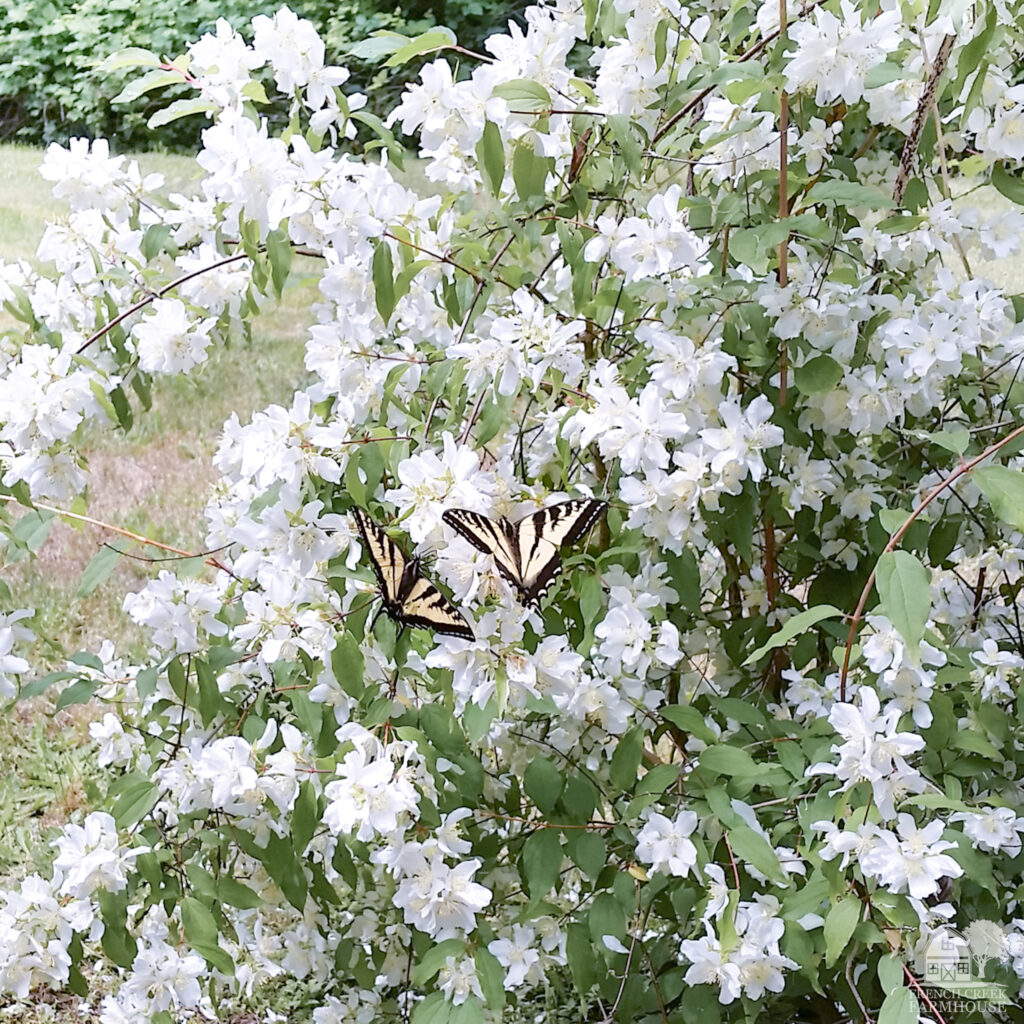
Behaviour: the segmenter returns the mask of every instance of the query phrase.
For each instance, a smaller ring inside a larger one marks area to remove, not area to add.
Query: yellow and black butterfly
[[[443,513],[443,520],[480,551],[493,557],[497,569],[503,578],[520,593],[525,603],[537,605],[562,568],[559,548],[577,542],[604,511],[608,503],[598,499],[575,499],[546,507],[513,523],[503,517],[496,519],[464,509],[449,509]]]
[[[418,558],[407,558],[397,543],[390,538],[384,529],[358,508],[353,508],[353,513],[377,579],[382,605],[370,625],[371,632],[380,612],[385,612],[401,626],[414,626],[469,640],[475,639],[474,633],[465,619],[440,590],[422,575]]]

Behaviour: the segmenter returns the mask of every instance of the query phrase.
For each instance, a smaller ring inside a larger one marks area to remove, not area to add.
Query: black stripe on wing
[[[398,621],[406,625],[430,629],[437,633],[454,636],[471,641],[475,639],[474,633],[461,613],[436,586],[422,576],[418,576],[413,582],[409,594],[405,596],[395,615]]]
[[[398,600],[401,583],[406,571],[407,560],[397,543],[393,541],[382,527],[371,519],[360,508],[353,508],[353,514],[360,532],[372,568],[377,579],[379,591],[386,605],[392,604]]]
[[[538,604],[562,569],[561,548],[575,544],[587,531],[607,507],[606,502],[596,499],[575,499],[541,509],[514,524],[522,567],[521,592],[526,603]]]
[[[389,537],[384,529],[356,507],[353,512],[364,542],[369,560],[376,576],[384,611],[398,624],[430,629],[438,633],[460,637],[469,640],[475,639],[472,629],[459,611],[440,590],[421,574],[419,558],[407,559],[398,544]]]
[[[522,577],[519,552],[513,527],[503,518],[496,521],[487,516],[464,509],[448,509],[442,515],[442,519],[478,550],[491,556],[499,573],[510,585],[518,589],[522,588]]]
[[[512,524],[502,517],[499,521],[465,509],[450,509],[443,513],[443,519],[479,550],[492,556],[501,575],[517,589],[525,602],[537,604],[562,569],[560,548],[576,543],[606,509],[607,503],[598,499],[574,499],[544,508]]]

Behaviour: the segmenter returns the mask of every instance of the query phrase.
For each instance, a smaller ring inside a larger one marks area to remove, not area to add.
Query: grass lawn
[[[292,284],[279,305],[269,304],[255,323],[252,345],[239,338],[211,353],[209,360],[190,374],[155,381],[151,412],[136,409],[136,425],[129,434],[110,428],[92,430],[84,449],[90,464],[88,515],[178,547],[197,551],[204,546],[203,508],[214,474],[210,461],[223,422],[234,410],[244,422],[253,411],[275,402],[286,404],[306,376],[303,364],[305,334],[317,292],[309,274],[315,261],[295,259]],[[0,719],[0,877],[21,876],[47,857],[47,835],[77,809],[88,806],[93,776],[87,726],[98,710],[90,706],[71,707],[55,714],[49,695],[18,704]],[[108,579],[86,598],[76,597],[81,572],[110,534],[98,528],[56,521],[38,557],[0,568],[0,576],[11,586],[19,607],[35,607],[39,635],[59,639],[59,647],[41,641],[35,653],[39,666],[60,666],[66,654],[94,649],[106,636],[139,656],[145,653],[145,639],[120,610],[124,595],[155,575],[161,566],[123,558]],[[37,174],[43,150],[3,144],[0,148],[0,260],[31,259],[47,222],[67,215],[66,206],[52,198],[49,184]],[[137,157],[144,173],[159,171],[180,191],[199,178],[195,161],[179,156],[144,154]],[[0,311],[0,332],[21,327]]]

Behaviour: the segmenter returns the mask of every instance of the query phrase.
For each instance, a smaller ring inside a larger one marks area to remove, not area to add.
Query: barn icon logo
[[[981,1007],[1007,1003],[1012,1001],[1003,985],[985,979],[986,965],[997,956],[997,950],[986,948],[986,943],[979,940],[972,942],[962,933],[951,927],[944,927],[935,931],[924,946],[920,948],[912,966],[922,986],[933,991],[939,1001],[944,1003],[952,997],[960,1002],[968,1001]]]

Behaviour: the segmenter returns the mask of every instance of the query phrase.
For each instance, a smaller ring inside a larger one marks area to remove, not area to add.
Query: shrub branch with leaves
[[[789,7],[553,0],[471,53],[445,32],[373,38],[360,53],[393,68],[426,57],[419,78],[384,122],[365,112],[308,23],[286,10],[253,21],[251,41],[222,24],[172,64],[138,50],[112,61],[143,68],[138,95],[177,80],[195,91],[156,117],[206,115],[198,194],[170,195],[99,141],[51,147],[42,170],[72,213],[47,231],[38,253],[54,270],[0,267],[0,298],[24,327],[4,337],[0,383],[1,520],[8,558],[39,549],[55,515],[85,516],[82,432],[145,417],[155,376],[188,372],[288,284],[294,253],[316,257],[321,295],[305,349],[309,383],[291,402],[225,425],[206,514],[208,551],[160,571],[124,608],[150,634],[150,659],[133,665],[107,645],[38,680],[25,656],[32,616],[9,594],[0,627],[0,682],[7,697],[61,685],[60,704],[95,698],[105,713],[91,728],[108,782],[101,809],[62,829],[51,861],[1,897],[0,987],[22,1000],[41,984],[88,994],[102,1024],[218,1016],[292,977],[304,981],[312,1021],[629,1020],[954,1020],[920,966],[934,947],[958,935],[1003,999],[1016,999],[1024,971],[1020,701],[1024,482],[1018,453],[1024,304],[974,273],[971,262],[1019,253],[1024,218],[981,190],[989,181],[1014,205],[1023,202],[1024,108],[1017,5],[923,6],[831,0]],[[512,521],[564,499],[607,499],[607,516],[564,553],[564,571],[538,608],[524,607],[486,555],[441,518],[452,507]],[[352,509],[380,523],[469,619],[475,640],[372,620],[377,592]],[[417,192],[397,132],[417,140],[426,187]],[[259,116],[264,102],[291,104],[290,125],[277,136]],[[104,548],[85,573],[93,586],[119,556]]]

